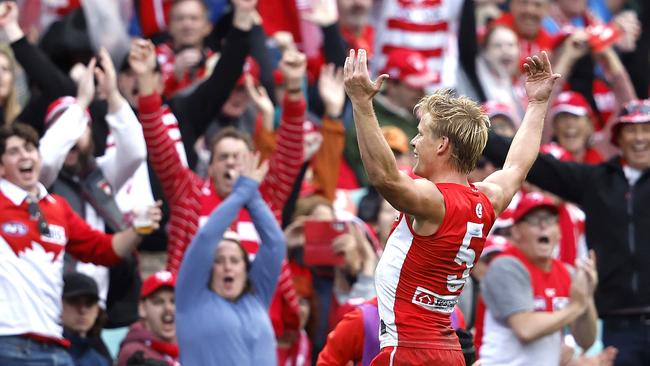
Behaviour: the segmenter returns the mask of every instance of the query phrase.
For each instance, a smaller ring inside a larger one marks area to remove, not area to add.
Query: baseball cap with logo
[[[407,136],[400,128],[393,126],[385,126],[381,128],[383,136],[392,150],[394,150],[403,154],[407,153],[409,149],[408,140]]]
[[[397,49],[390,52],[387,57],[387,61],[382,73],[388,74],[390,78],[404,83],[413,88],[423,88],[439,81],[441,77],[437,74],[430,71],[425,57],[417,51],[405,49]]]
[[[176,275],[171,272],[167,271],[159,271],[149,276],[142,284],[140,298],[143,299],[149,296],[155,292],[159,289],[163,287],[167,287],[174,288],[176,283]]]
[[[558,207],[551,198],[541,193],[537,192],[532,192],[524,195],[519,202],[512,216],[515,223],[519,222],[523,218],[529,213],[533,210],[539,208],[547,208],[556,213],[558,212]]]
[[[611,140],[612,144],[618,146],[618,135],[623,124],[627,124],[646,123],[650,122],[650,99],[646,99],[644,100],[638,100],[632,101],[625,105],[619,114],[619,116],[612,128],[612,133]]]
[[[572,91],[566,91],[559,94],[553,102],[552,106],[549,113],[549,117],[553,120],[559,113],[568,113],[577,116],[589,116],[593,121],[592,114],[593,116],[592,110],[589,104],[582,94]]]

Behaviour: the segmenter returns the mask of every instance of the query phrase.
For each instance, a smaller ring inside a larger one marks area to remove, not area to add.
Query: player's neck
[[[441,171],[436,171],[431,174],[427,179],[434,183],[453,183],[466,186],[469,186],[467,174],[459,172],[452,170],[439,170]]]

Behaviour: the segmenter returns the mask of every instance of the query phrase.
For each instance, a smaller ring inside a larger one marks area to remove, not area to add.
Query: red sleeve
[[[345,316],[329,334],[325,346],[318,357],[317,365],[321,366],[334,365],[345,365],[350,361],[357,362],[361,361],[363,355],[364,337],[364,330],[363,315],[361,309],[356,309],[348,313]]]
[[[273,297],[270,310],[270,314],[275,333],[278,337],[285,333],[290,331],[297,332],[300,328],[299,308],[298,297],[292,279],[291,269],[285,259],[282,263],[281,271],[276,290]]]
[[[280,126],[276,133],[276,140],[277,144],[269,162],[269,171],[260,188],[260,192],[275,216],[277,221],[281,222],[282,209],[290,194],[294,183],[300,171],[303,161],[303,125],[305,118],[306,104],[304,98],[294,101],[285,97],[283,105],[283,113]]]
[[[168,131],[162,120],[163,112],[162,101],[159,94],[155,93],[147,96],[140,96],[138,99],[138,116],[143,128],[143,132],[146,142],[149,162],[159,179],[161,183],[164,195],[172,206],[182,195],[190,190],[192,182],[192,174],[190,170],[184,166],[177,152],[174,141],[169,135]]]
[[[67,229],[68,241],[66,245],[66,251],[78,260],[105,266],[111,266],[119,263],[122,259],[113,251],[112,240],[113,236],[91,228],[82,218],[75,213],[64,198],[57,196],[55,199],[62,205],[67,225]]]

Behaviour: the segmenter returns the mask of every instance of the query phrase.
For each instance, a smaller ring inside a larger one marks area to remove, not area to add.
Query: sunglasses
[[[43,216],[38,205],[37,201],[30,197],[29,196],[27,200],[28,204],[28,210],[31,220],[37,221],[38,230],[41,235],[48,236],[50,232],[49,231],[49,227],[47,222]]]

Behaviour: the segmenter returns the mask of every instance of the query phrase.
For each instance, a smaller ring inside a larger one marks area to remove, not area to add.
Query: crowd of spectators
[[[283,365],[368,365],[379,350],[374,272],[398,212],[370,185],[361,158],[350,103],[345,94],[342,69],[348,49],[365,48],[373,77],[389,75],[372,105],[399,168],[413,177],[411,140],[418,135],[416,105],[422,97],[443,87],[480,102],[491,123],[489,142],[470,179],[478,182],[500,167],[527,108],[523,64],[528,57],[546,50],[555,71],[562,75],[553,90],[542,136],[542,148],[524,186],[498,220],[451,316],[468,366],[478,360],[483,365],[650,365],[646,334],[650,327],[650,246],[650,5],[640,0],[6,0],[0,6],[0,365]]]

